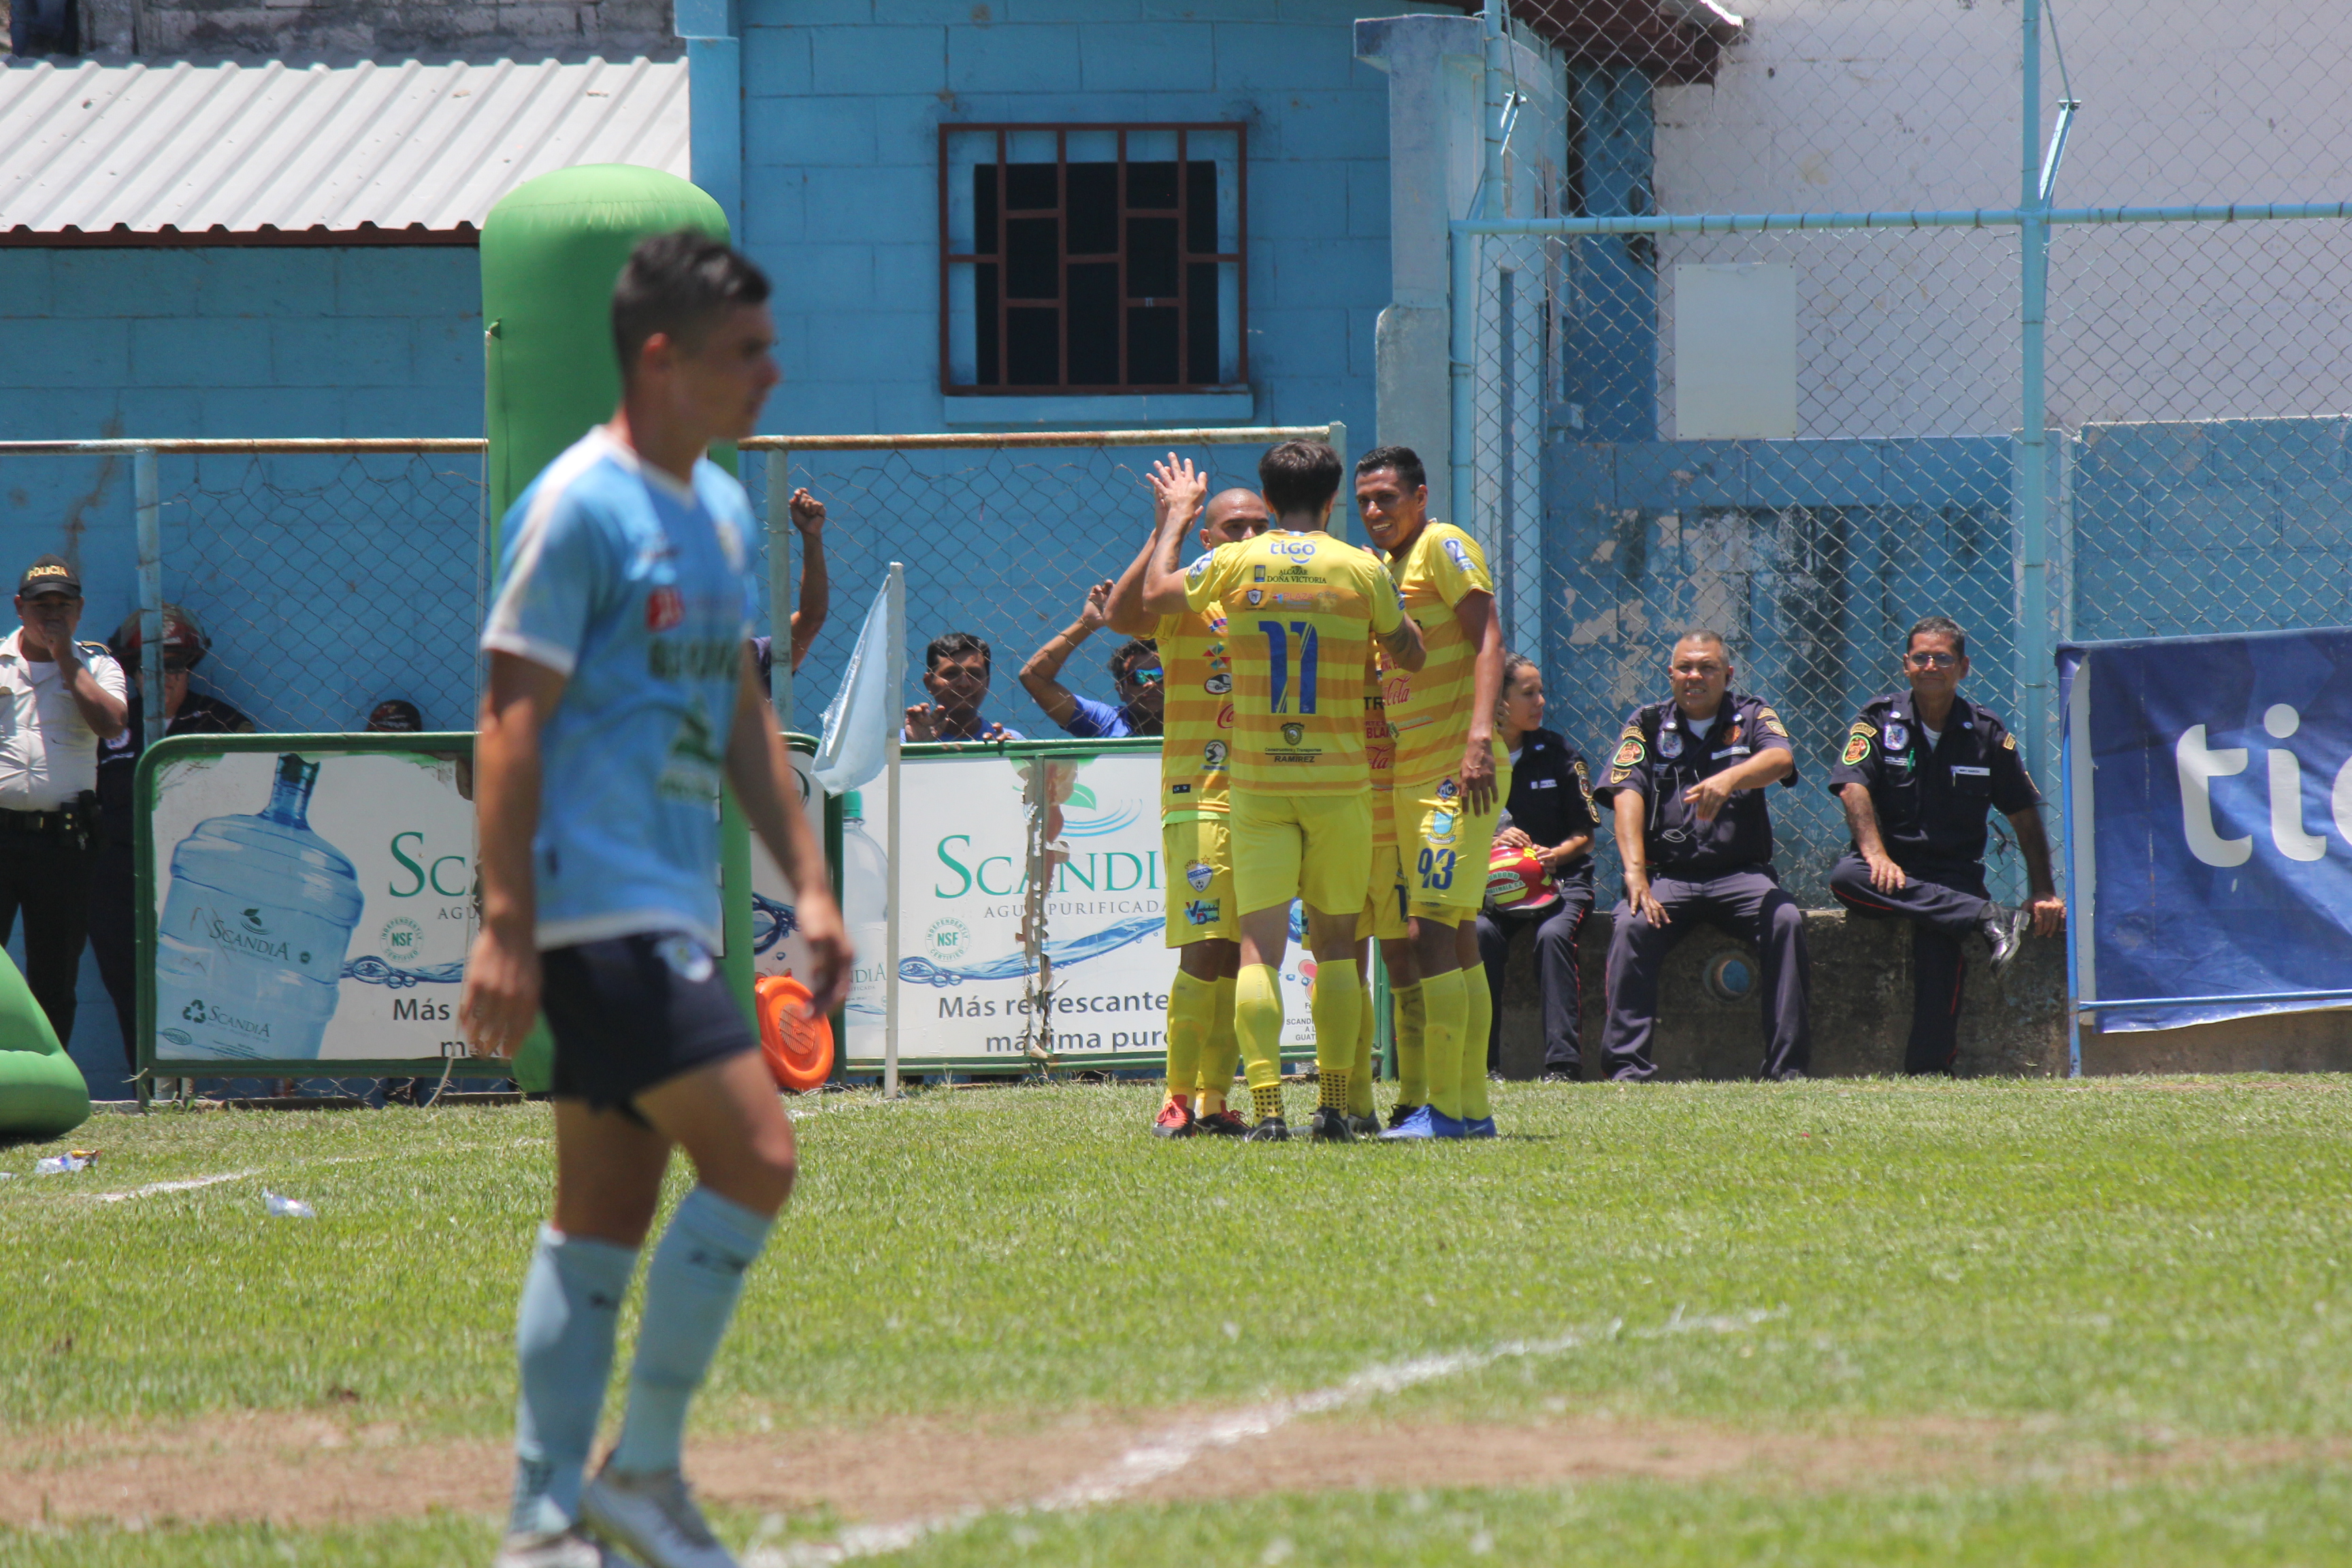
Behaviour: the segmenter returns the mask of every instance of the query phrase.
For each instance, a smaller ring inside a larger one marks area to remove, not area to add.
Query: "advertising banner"
[[[477,922],[470,734],[381,736],[211,736],[166,739],[141,762],[147,814],[140,847],[153,901],[145,911],[149,1063],[160,1071],[291,1071],[311,1064],[424,1070],[467,1055],[455,1018],[465,959]]]
[[[1045,901],[1048,952],[1055,963],[1054,1051],[1062,1063],[1143,1066],[1163,1058],[1165,1003],[1177,956],[1164,945],[1164,868],[1158,811],[1158,742],[1061,742],[973,747],[908,746],[901,772],[903,865],[895,879],[887,868],[884,779],[845,799],[839,855],[845,916],[856,956],[843,1057],[852,1069],[870,1070],[883,1059],[885,954],[890,896],[899,900],[900,1060],[912,1068],[1016,1070],[1038,1023],[1020,930],[1027,889],[1024,786],[1034,757],[1049,756],[1056,769],[1052,834],[1067,851]],[[791,893],[770,857],[757,849],[753,863],[755,962],[761,973],[786,973],[798,957],[791,938]],[[1306,990],[1314,964],[1295,942],[1283,968],[1286,1055],[1312,1053]]]
[[[2348,1005],[2291,994],[2352,987],[2352,629],[2329,629],[2097,644],[2060,651],[2066,692],[2070,833],[2078,925],[2088,934],[2075,949],[2081,1000],[2231,998],[2187,1007],[2099,1010],[2102,1028],[2111,1031],[2164,1028],[2256,1014]]]

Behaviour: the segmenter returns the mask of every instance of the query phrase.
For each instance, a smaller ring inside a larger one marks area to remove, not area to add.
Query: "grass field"
[[[2352,1538],[2352,1156],[2344,1079],[1507,1088],[1497,1092],[1502,1142],[1432,1147],[1165,1145],[1145,1136],[1151,1089],[1090,1086],[802,1100],[802,1191],[751,1287],[688,1450],[724,1533],[761,1562],[1171,1563],[2340,1563]],[[95,1121],[68,1142],[105,1151],[87,1173],[30,1176],[40,1145],[1,1153],[0,1563],[28,1568],[298,1562],[434,1565],[488,1562],[505,1487],[513,1293],[551,1175],[550,1121],[529,1107],[312,1114],[172,1112]],[[314,1221],[268,1218],[264,1186],[315,1203]]]

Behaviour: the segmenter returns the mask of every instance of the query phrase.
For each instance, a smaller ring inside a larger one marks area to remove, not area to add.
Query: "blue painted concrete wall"
[[[1341,0],[745,0],[739,12],[743,43],[745,245],[774,277],[783,383],[761,427],[790,433],[929,431],[946,427],[940,384],[938,127],[944,121],[1244,121],[1248,125],[1249,374],[1257,390],[1252,424],[1346,422],[1360,453],[1375,430],[1373,323],[1390,297],[1387,77],[1352,59],[1352,22],[1362,7]],[[1012,668],[1073,613],[1089,582],[1123,567],[1149,524],[1138,473],[1149,453],[1062,459],[1041,503],[1028,506],[967,457],[898,463],[887,480],[864,466],[828,458],[806,481],[833,489],[835,605],[849,625],[821,641],[803,674],[806,716],[835,689],[852,630],[891,559],[908,563],[910,668],[929,637],[953,625],[976,631],[998,646],[998,702],[1006,723],[1034,731],[1045,722],[1012,679]],[[1253,483],[1255,450],[1222,449],[1213,460],[1219,483]],[[1092,648],[1069,676],[1077,689],[1110,696]],[[1062,426],[1096,427],[1099,416],[1074,409]],[[922,474],[963,476],[929,488],[912,482]]]
[[[0,439],[136,436],[479,436],[483,410],[478,257],[470,247],[0,249]],[[204,616],[243,578],[262,590],[209,620],[218,650],[195,682],[251,708],[294,667],[318,700],[341,711],[384,679],[405,682],[420,649],[436,664],[450,662],[447,605],[462,599],[461,621],[472,616],[471,560],[463,584],[393,575],[345,542],[337,552],[347,572],[301,588],[268,581],[282,563],[215,541],[205,552],[225,567],[218,583],[171,583]],[[0,569],[12,574],[44,551],[61,551],[81,565],[88,604],[82,635],[100,641],[136,604],[134,524],[128,459],[0,458]],[[120,1038],[110,1004],[86,960],[73,1050],[100,1097],[121,1096]],[[281,459],[208,461],[202,482],[224,490],[264,476],[299,489],[324,481],[324,464]],[[355,646],[347,630],[354,607],[371,619],[411,627],[408,646]],[[167,499],[199,479],[194,462],[164,458],[159,475]],[[165,512],[168,563],[186,543],[185,510]],[[362,532],[413,535],[398,509]],[[467,714],[429,710],[428,722],[465,726]],[[337,525],[349,531],[359,510],[338,500]],[[471,664],[460,642],[454,656],[460,670]]]

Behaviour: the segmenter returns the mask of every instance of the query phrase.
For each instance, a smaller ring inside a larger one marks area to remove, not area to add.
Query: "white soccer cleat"
[[[570,1530],[556,1531],[513,1531],[505,1535],[492,1568],[607,1568],[616,1561],[600,1551],[598,1545]]]
[[[633,1556],[648,1568],[740,1568],[736,1560],[711,1532],[678,1469],[638,1475],[616,1472],[607,1468],[591,1480],[582,1495],[580,1509],[583,1524],[612,1546]]]

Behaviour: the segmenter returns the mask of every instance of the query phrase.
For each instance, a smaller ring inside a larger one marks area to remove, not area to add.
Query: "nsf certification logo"
[[[926,930],[924,940],[927,955],[935,962],[961,959],[971,951],[971,931],[963,921],[953,918],[940,918]]]
[[[380,935],[380,943],[386,958],[396,963],[412,963],[421,954],[424,934],[422,927],[415,921],[405,917],[395,917],[386,923]]]

